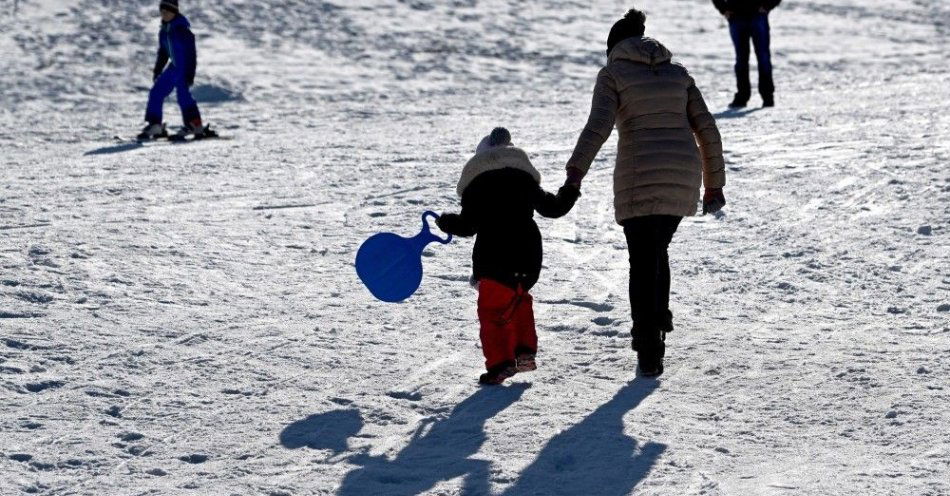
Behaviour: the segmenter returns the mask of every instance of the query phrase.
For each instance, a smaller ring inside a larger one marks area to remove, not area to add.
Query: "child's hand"
[[[452,222],[451,217],[455,214],[442,214],[437,218],[435,222],[439,229],[447,233],[449,232],[448,229]]]
[[[573,207],[574,204],[581,195],[579,187],[573,184],[566,184],[560,188],[557,194],[557,198],[560,203]]]
[[[436,225],[444,232],[451,235],[465,237],[476,235],[476,232],[473,226],[469,225],[461,215],[455,214],[442,214],[436,221]]]

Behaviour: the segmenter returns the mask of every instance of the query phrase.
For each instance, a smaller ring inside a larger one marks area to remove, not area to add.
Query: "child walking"
[[[568,214],[580,195],[578,188],[567,184],[555,195],[544,191],[540,185],[540,173],[535,169],[524,151],[511,145],[511,134],[505,128],[495,128],[477,147],[475,156],[469,160],[463,169],[457,192],[461,198],[461,214],[444,214],[436,222],[444,232],[463,237],[476,236],[473,254],[473,280],[477,283],[480,335],[487,372],[480,376],[480,384],[497,385],[516,373],[536,370],[535,356],[538,348],[530,290],[538,280],[542,263],[542,237],[533,217],[535,210],[544,217],[555,218]]]

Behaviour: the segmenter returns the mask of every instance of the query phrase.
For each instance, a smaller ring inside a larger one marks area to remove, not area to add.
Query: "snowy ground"
[[[525,495],[617,495],[950,494],[950,85],[950,8],[944,0],[790,0],[772,16],[778,109],[722,112],[733,87],[731,46],[723,23],[705,0],[650,2],[648,33],[662,40],[693,73],[718,116],[727,150],[729,206],[724,216],[687,218],[672,244],[676,330],[670,337],[667,373],[658,381],[637,380],[629,343],[625,245],[611,208],[612,138],[585,184],[584,196],[569,217],[540,223],[546,239],[546,268],[534,293],[542,347],[539,370],[502,388],[480,389],[475,293],[467,287],[471,241],[430,249],[423,288],[404,305],[379,304],[362,288],[351,265],[358,245],[375,231],[416,232],[422,210],[452,211],[456,176],[480,137],[494,125],[507,125],[555,190],[579,129],[583,126],[606,32],[627,2],[462,0],[182,1],[199,37],[199,82],[205,97],[222,100],[201,109],[231,140],[184,145],[116,146],[111,136],[136,132],[151,71],[157,20],[152,0],[19,0],[0,36],[0,494]]]

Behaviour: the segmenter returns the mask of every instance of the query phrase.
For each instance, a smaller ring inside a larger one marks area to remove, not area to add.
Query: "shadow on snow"
[[[279,439],[282,446],[289,449],[296,449],[305,447],[313,449],[328,449],[337,454],[347,451],[347,440],[359,433],[364,424],[359,412],[355,410],[339,410],[320,414],[316,414],[288,425],[281,433]]]
[[[100,148],[86,152],[84,156],[100,155],[115,154],[134,150],[140,148],[145,145],[138,142],[130,142],[128,143],[123,143]]]
[[[761,110],[763,108],[755,107],[757,108],[741,109],[728,109],[714,114],[714,118],[719,119],[740,118]]]
[[[408,496],[425,493],[440,482],[463,477],[462,495],[491,495],[490,479],[491,461],[473,459],[487,438],[484,428],[486,422],[517,401],[531,385],[517,384],[507,388],[483,388],[459,404],[445,418],[425,420],[416,430],[408,444],[393,458],[369,455],[366,451],[345,458],[348,462],[358,466],[345,476],[337,492],[338,496],[377,494]],[[523,470],[518,480],[504,492],[503,496],[596,494],[610,496],[628,495],[649,473],[667,446],[654,443],[640,444],[625,434],[623,417],[656,389],[658,382],[651,380],[637,379],[622,387],[613,398],[579,423],[551,439],[531,464]],[[288,425],[280,434],[280,444],[289,449],[307,448],[332,450],[336,456],[348,451],[347,441],[361,430],[364,423],[358,411],[350,409],[313,415]]]
[[[392,459],[382,456],[373,456],[363,453],[352,457],[347,461],[360,466],[346,475],[337,493],[341,496],[376,494],[394,496],[418,495],[430,489],[439,482],[464,477],[463,494],[490,494],[489,478],[491,465],[489,461],[469,458],[477,453],[487,438],[484,428],[486,422],[518,400],[529,385],[515,385],[507,388],[483,388],[456,406],[446,418],[429,420],[420,425],[407,446]]]
[[[596,494],[602,496],[624,496],[629,494],[638,483],[644,480],[665,450],[665,445],[650,442],[641,444],[625,434],[623,417],[638,406],[659,385],[656,380],[637,378],[621,388],[611,400],[600,407],[579,423],[553,437],[530,465],[524,469],[516,483],[503,492],[503,496]]]

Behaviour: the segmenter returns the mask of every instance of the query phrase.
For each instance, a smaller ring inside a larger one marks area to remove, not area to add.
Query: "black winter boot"
[[[763,102],[762,107],[765,108],[775,107],[774,96],[772,95],[763,95],[762,98]]]
[[[742,108],[746,107],[749,98],[742,95],[736,94],[732,102],[728,106],[729,108],[734,109]]]
[[[648,377],[655,377],[660,375],[664,372],[663,360],[665,353],[665,333],[654,326],[647,330],[634,326],[633,332],[632,349],[637,352],[638,361],[638,365],[641,375]]]

